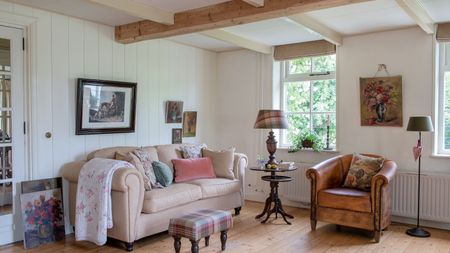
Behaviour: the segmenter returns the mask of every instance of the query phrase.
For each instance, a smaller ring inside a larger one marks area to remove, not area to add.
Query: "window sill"
[[[433,154],[429,156],[432,158],[450,159],[450,154]]]
[[[317,152],[311,149],[302,149],[300,150],[292,153],[303,152],[309,153],[307,152],[314,153],[327,153],[334,154],[338,154],[341,152],[338,150],[324,150]],[[285,147],[280,147],[276,150],[282,150],[288,152],[289,148]]]

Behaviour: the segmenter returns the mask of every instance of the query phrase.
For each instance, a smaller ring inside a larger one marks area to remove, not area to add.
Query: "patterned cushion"
[[[180,147],[180,148],[182,152],[183,158],[187,159],[192,158],[201,158],[202,156],[202,149],[207,148],[207,145],[203,143],[204,144],[196,145],[184,145]]]
[[[153,160],[151,154],[146,150],[142,148],[133,151],[133,153],[139,160],[142,165],[141,165],[145,174],[149,179],[152,188],[161,188],[163,187],[156,179],[155,173],[153,169],[152,164]]]
[[[118,160],[126,161],[132,164],[139,172],[142,175],[144,183],[144,187],[146,191],[152,190],[151,189],[151,185],[150,180],[147,176],[139,159],[131,152],[126,153],[120,152],[116,152],[115,155],[115,159]]]
[[[371,191],[371,183],[372,177],[378,173],[383,165],[384,159],[383,157],[379,158],[376,158],[365,156],[358,154],[354,154],[351,165],[343,186],[346,187],[359,189],[365,191]]]
[[[178,218],[171,218],[169,226],[169,235],[176,236],[184,237],[188,238],[192,240],[199,240],[204,237],[208,236],[214,233],[223,231],[231,228],[233,223],[231,213],[227,211],[215,210],[200,210],[196,212],[189,214],[183,216]]]

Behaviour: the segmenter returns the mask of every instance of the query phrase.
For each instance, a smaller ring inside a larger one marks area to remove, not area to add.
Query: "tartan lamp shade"
[[[268,110],[264,109],[259,111],[254,127],[256,129],[287,129],[288,127],[288,122],[285,114],[284,111],[280,110]]]

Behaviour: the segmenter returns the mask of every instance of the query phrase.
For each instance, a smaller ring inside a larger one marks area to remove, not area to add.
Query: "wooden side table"
[[[257,171],[269,172],[272,174],[267,176],[263,176],[260,178],[264,181],[270,182],[271,192],[269,196],[266,200],[265,205],[263,212],[254,218],[259,219],[266,215],[265,219],[260,222],[265,223],[269,219],[272,214],[275,214],[275,218],[278,218],[279,213],[287,224],[291,225],[291,222],[288,221],[287,218],[293,219],[294,217],[291,215],[286,213],[283,208],[281,201],[278,195],[278,191],[279,183],[284,182],[288,182],[292,181],[292,178],[288,176],[282,176],[275,174],[279,172],[284,172],[293,171],[298,168],[294,167],[289,169],[270,169],[258,167],[251,167],[250,170]],[[274,204],[272,208],[272,203]]]

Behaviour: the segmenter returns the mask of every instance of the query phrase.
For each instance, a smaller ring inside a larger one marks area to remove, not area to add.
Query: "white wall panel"
[[[164,40],[154,40],[125,45],[114,42],[114,28],[62,15],[7,2],[0,1],[0,10],[37,18],[36,32],[32,34],[30,49],[33,68],[30,78],[32,88],[30,92],[31,101],[33,134],[32,138],[33,179],[58,176],[63,165],[71,161],[84,159],[89,152],[104,147],[130,145],[137,146],[167,144],[171,142],[171,129],[182,124],[166,124],[164,120],[165,101],[173,99],[183,100],[191,110],[198,110],[201,118],[205,120],[198,124],[197,137],[185,140],[191,142],[202,142],[213,143],[212,139],[206,139],[215,130],[206,123],[213,118],[213,109],[200,109],[211,96],[205,92],[200,95],[191,93],[194,91],[207,91],[215,85],[216,53],[198,49]],[[75,136],[75,121],[77,78],[90,78],[138,82],[136,129],[136,133]],[[199,63],[198,58],[207,59],[202,66],[193,66]],[[53,136],[49,139],[44,137],[46,132],[51,132]],[[197,69],[195,73],[190,70]]]

